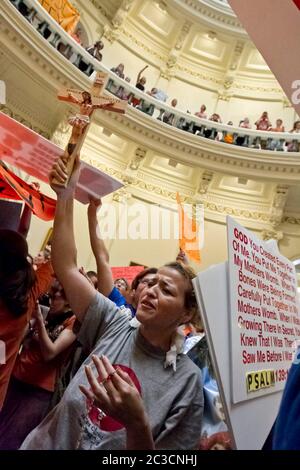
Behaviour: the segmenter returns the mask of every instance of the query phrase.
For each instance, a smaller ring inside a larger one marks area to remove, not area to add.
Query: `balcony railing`
[[[59,51],[76,67],[88,76],[92,76],[93,72],[99,70],[107,72],[109,76],[106,88],[109,92],[127,101],[139,111],[144,113],[152,118],[161,121],[164,126],[170,125],[182,131],[197,135],[213,140],[218,140],[233,145],[281,152],[287,150],[298,154],[300,146],[300,134],[283,133],[266,131],[260,131],[226,125],[205,119],[201,119],[196,116],[183,112],[164,103],[139,90],[126,81],[120,78],[95,59],[66,32],[47,12],[36,0],[9,0],[49,44]]]

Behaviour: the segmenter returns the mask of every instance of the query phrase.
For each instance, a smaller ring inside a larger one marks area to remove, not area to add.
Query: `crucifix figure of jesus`
[[[64,153],[64,157],[69,177],[72,173],[73,168],[76,155],[79,153],[87,133],[94,110],[98,109],[102,109],[114,112],[125,113],[125,109],[127,105],[127,101],[122,100],[104,95],[101,95],[109,74],[103,72],[97,72],[94,82],[90,91],[82,91],[70,88],[64,90],[58,93],[58,100],[74,103],[80,106],[79,113],[69,118],[68,121],[72,128],[72,133]],[[57,180],[55,184],[61,184]]]

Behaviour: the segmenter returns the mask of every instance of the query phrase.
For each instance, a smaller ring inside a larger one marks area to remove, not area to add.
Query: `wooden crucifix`
[[[99,109],[103,109],[109,111],[121,113],[125,113],[125,109],[127,105],[127,101],[122,100],[104,95],[102,93],[108,77],[108,74],[103,72],[97,72],[96,76],[90,91],[82,91],[71,88],[65,89],[58,93],[58,100],[69,102],[79,105],[80,109],[79,113],[69,118],[68,121],[72,128],[71,136],[64,152],[64,159],[67,167],[68,179],[69,179],[72,173],[76,155],[79,153],[87,133],[94,110]],[[61,185],[63,184],[55,180],[54,179],[54,184]]]

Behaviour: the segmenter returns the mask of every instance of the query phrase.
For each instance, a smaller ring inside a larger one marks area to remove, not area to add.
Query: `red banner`
[[[111,268],[113,276],[114,281],[115,280],[119,278],[124,278],[131,284],[132,281],[136,276],[138,274],[145,269],[144,268],[143,266],[128,266],[124,267],[113,267]]]
[[[293,1],[298,8],[300,9],[300,0],[293,0]]]
[[[39,192],[8,169],[4,163],[0,161],[0,198],[4,199],[23,200],[30,208],[35,215],[45,221],[54,220],[56,201],[53,199]]]

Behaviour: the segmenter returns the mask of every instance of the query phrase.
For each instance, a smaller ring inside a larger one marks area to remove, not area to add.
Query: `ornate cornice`
[[[248,84],[246,85],[240,84],[242,83],[235,82],[234,87],[235,89],[240,90],[244,90],[256,92],[269,93],[276,93],[281,95],[282,97],[282,90],[279,86],[277,87],[265,87],[260,85],[256,85],[258,86]]]
[[[210,76],[206,73],[194,70],[179,63],[176,65],[178,71],[186,73],[191,76],[195,78],[214,83],[218,85],[222,85],[224,80],[224,78],[218,78],[211,76]]]
[[[230,7],[227,2],[222,1],[218,2],[211,0],[168,0],[167,5],[171,12],[177,11],[188,19],[192,20],[196,23],[205,23],[215,27],[241,35],[246,36],[245,32],[239,21]],[[111,21],[113,17],[103,5],[102,0],[89,0],[92,5],[108,20]],[[133,2],[130,0],[125,0],[124,4],[131,3]],[[122,2],[120,7],[122,11]]]
[[[191,19],[196,23],[206,24],[209,25],[215,29],[216,27],[224,31],[234,33],[247,38],[247,34],[227,2],[217,2],[210,0],[171,0],[171,7],[178,10],[183,15]]]
[[[288,194],[289,186],[280,184],[275,187],[274,190],[270,216],[270,223],[273,229],[282,223],[284,213],[284,209],[288,198]]]
[[[120,31],[124,37],[129,39],[137,46],[141,49],[148,53],[149,55],[158,59],[163,62],[167,62],[168,55],[167,52],[163,55],[147,45],[145,42],[139,39],[135,36],[129,31],[125,28],[121,27],[123,28],[120,28]],[[128,43],[127,46],[128,48]]]
[[[199,194],[203,196],[207,194],[209,187],[213,179],[214,173],[210,171],[204,171],[201,176],[201,178],[198,185],[197,191]]]
[[[262,227],[264,239],[277,237],[276,239],[282,239],[284,232],[289,230],[288,226],[283,232],[269,228],[270,216],[268,209],[265,211],[234,207],[228,204],[223,204],[213,200],[206,200],[201,194],[197,197],[193,196],[193,191],[187,193],[183,188],[179,187],[174,190],[169,188],[165,181],[161,184],[156,184],[146,180],[147,176],[142,171],[128,179],[123,170],[113,168],[106,163],[99,162],[98,158],[89,158],[85,157],[84,159],[87,163],[91,164],[100,170],[116,178],[125,183],[125,190],[123,187],[120,195],[115,196],[117,201],[123,200],[126,195],[127,199],[131,195],[139,198],[142,195],[144,199],[150,202],[157,201],[163,203],[167,206],[176,204],[176,194],[178,190],[181,195],[181,199],[183,203],[192,203],[194,199],[203,204],[205,212],[205,219],[217,221],[224,223],[227,214],[239,219],[243,219],[244,224],[253,227]],[[294,225],[300,225],[300,219],[295,217],[283,217],[282,223]],[[211,174],[204,174],[203,179],[210,183],[212,176]],[[211,194],[211,198],[215,197]]]
[[[44,130],[37,126],[33,125],[31,120],[24,118],[24,115],[21,115],[16,111],[12,109],[6,105],[0,105],[0,111],[6,114],[35,132],[39,134],[49,140],[51,137],[51,133]]]
[[[262,240],[274,240],[279,241],[283,239],[284,238],[284,234],[282,231],[278,231],[270,229],[266,229],[261,232],[261,236]]]
[[[106,10],[101,3],[101,1],[97,0],[89,0],[90,3],[98,10],[99,10],[102,15],[108,20],[110,20],[110,16],[108,12]]]
[[[123,171],[111,167],[95,158],[84,157],[84,161],[94,166],[100,170],[122,181],[125,180],[127,192],[131,193],[132,195],[139,194],[139,190],[142,190],[145,198],[145,192],[149,194],[151,201],[151,195],[164,199],[167,204],[176,203],[176,194],[178,189],[180,191],[182,202],[189,203],[193,200],[192,194],[184,194],[181,188],[174,190],[168,188],[165,183],[162,185],[152,183],[140,178],[145,175],[140,172],[138,176],[132,177],[129,181]],[[216,203],[211,201],[201,200],[205,210],[215,214],[224,216],[224,218],[228,215],[239,218],[246,219],[250,221],[255,221],[266,224],[269,222],[269,216],[268,212],[262,212],[254,210],[235,208],[229,205]],[[212,218],[211,213],[209,218]]]
[[[295,217],[291,216],[286,216],[285,218],[284,216],[282,221],[289,224],[296,225],[300,225],[300,218]]]

